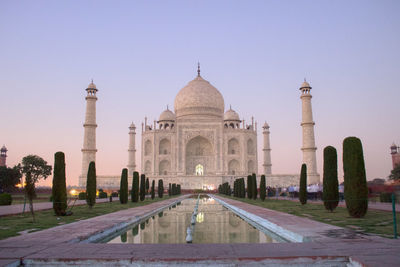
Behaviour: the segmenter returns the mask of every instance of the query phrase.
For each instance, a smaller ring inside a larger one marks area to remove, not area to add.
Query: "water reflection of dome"
[[[159,222],[160,227],[165,228],[169,227],[170,226],[170,222],[168,218],[165,219],[161,218],[160,217]]]
[[[240,225],[240,220],[242,220],[238,218],[235,214],[231,213],[229,215],[229,224],[233,227],[235,228]]]

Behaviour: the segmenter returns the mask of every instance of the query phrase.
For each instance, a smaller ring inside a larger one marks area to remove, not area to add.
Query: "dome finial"
[[[230,103],[230,110],[232,110],[231,105]]]
[[[198,71],[198,77],[200,77],[200,63],[198,61],[198,68],[197,73]]]
[[[169,110],[169,105],[167,103],[167,110]]]
[[[93,85],[93,79],[92,77],[91,82]]]

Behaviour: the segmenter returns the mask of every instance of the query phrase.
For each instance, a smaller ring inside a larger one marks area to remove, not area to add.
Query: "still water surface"
[[[279,237],[271,233],[267,235],[252,226],[229,210],[224,207],[212,198],[207,197],[203,197],[199,199],[198,213],[193,231],[193,243],[266,243],[287,242]],[[139,244],[150,243],[154,244],[169,243],[186,243],[186,230],[191,222],[191,218],[197,199],[194,198],[184,200],[177,205],[169,208],[131,228],[125,232],[116,236],[111,236],[101,242],[106,243],[132,243]]]

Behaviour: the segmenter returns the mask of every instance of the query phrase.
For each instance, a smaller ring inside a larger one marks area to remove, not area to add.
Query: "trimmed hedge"
[[[154,199],[155,197],[155,180],[152,181],[151,192],[151,198]]]
[[[326,146],[323,152],[324,159],[323,157],[324,162],[323,167],[323,197],[324,205],[326,209],[332,212],[338,205],[339,201],[338,181],[337,162],[337,152],[335,148],[331,146]]]
[[[120,197],[119,199],[121,204],[126,204],[128,201],[128,172],[127,168],[124,168],[122,171],[121,175],[120,186]]]
[[[135,171],[133,174],[132,186],[131,193],[131,201],[134,202],[138,202],[139,200],[139,173]]]
[[[85,200],[86,198],[86,192],[80,192],[78,196],[78,199],[81,200]]]
[[[257,182],[256,175],[254,172],[252,175],[252,196],[254,200],[257,199],[258,192],[257,187]]]
[[[392,197],[391,199],[392,193],[385,192],[381,192],[379,198],[380,196],[380,202],[389,203],[393,202],[392,201]]]
[[[158,181],[158,196],[159,198],[163,198],[164,189],[163,184],[163,180],[161,179],[159,180]]]
[[[96,173],[95,162],[91,161],[89,165],[87,178],[86,193],[87,193],[86,198],[87,203],[91,209],[95,205],[96,201]]]
[[[266,194],[266,184],[265,175],[261,175],[260,186],[260,198],[263,202],[265,200]]]
[[[13,204],[12,203],[12,195],[8,193],[1,193],[0,196],[0,206],[9,205]]]
[[[107,198],[108,198],[108,194],[106,192],[102,191],[100,192],[99,193],[99,197],[100,199]]]
[[[359,218],[364,217],[368,209],[368,189],[367,185],[365,167],[362,144],[360,139],[356,137],[347,137],[343,142],[343,158],[344,180],[344,194],[347,208],[349,215],[355,218]]]
[[[52,192],[53,210],[57,216],[66,216],[67,202],[66,177],[65,170],[65,156],[63,152],[56,152],[54,158],[55,158],[54,163],[53,179],[52,188]]]
[[[302,164],[301,169],[300,179],[299,198],[300,203],[303,205],[307,203],[307,168],[306,164]]]
[[[252,175],[248,175],[247,178],[247,197],[250,199],[252,199]]]
[[[146,184],[146,179],[145,174],[141,174],[140,187],[140,201],[144,201],[145,199],[146,187],[145,182]]]

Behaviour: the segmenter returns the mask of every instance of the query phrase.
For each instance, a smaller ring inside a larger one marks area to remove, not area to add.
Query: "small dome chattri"
[[[240,119],[238,113],[233,110],[231,108],[225,112],[224,117],[224,121],[240,121]]]
[[[270,128],[267,122],[265,122],[263,126],[264,129],[266,129]]]
[[[95,84],[93,83],[93,79],[92,82],[88,85],[88,89],[97,89]]]
[[[167,110],[163,111],[160,116],[159,119],[159,121],[175,121],[175,114],[167,108]]]
[[[3,145],[0,151],[3,152],[7,152],[8,151],[6,147],[4,146],[6,145]]]
[[[307,88],[311,89],[311,87],[309,83],[305,80],[304,81],[301,86],[300,89]]]

